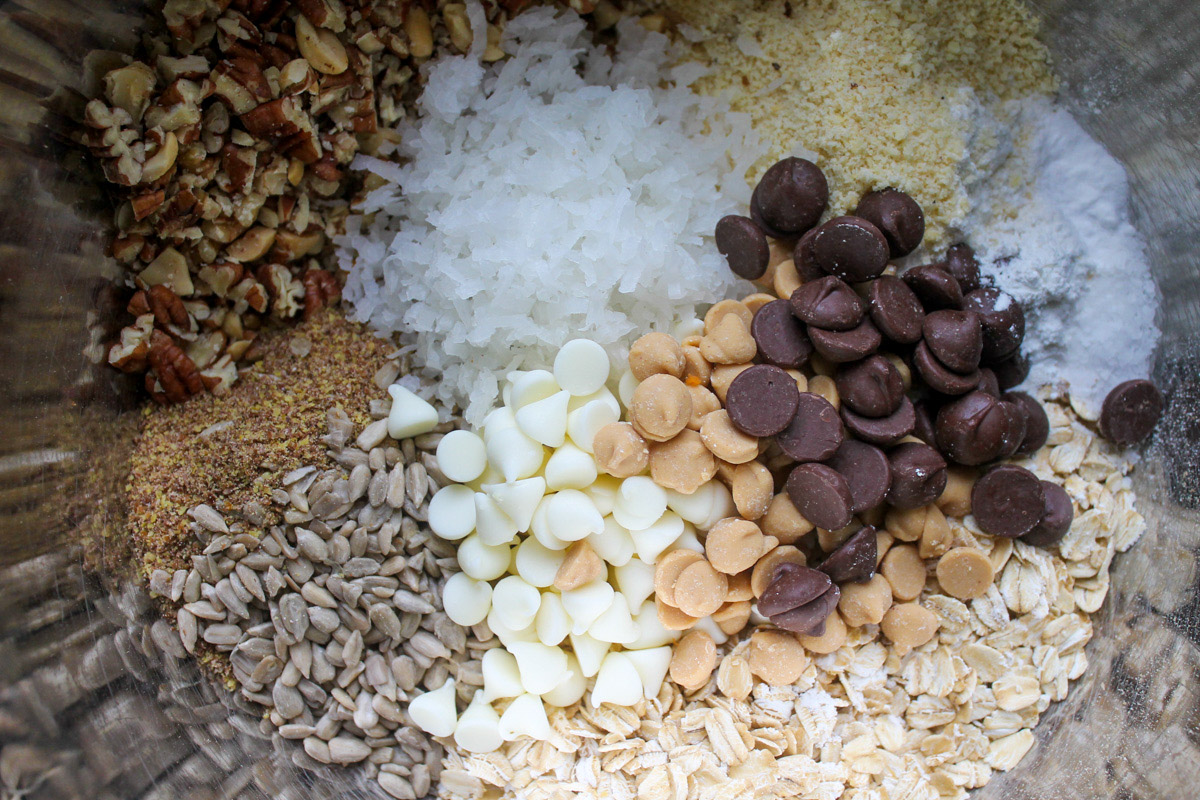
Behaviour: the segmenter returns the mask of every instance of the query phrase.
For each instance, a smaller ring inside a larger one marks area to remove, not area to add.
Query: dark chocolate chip
[[[847,438],[829,460],[823,462],[837,471],[846,479],[853,499],[851,511],[856,514],[876,507],[884,501],[892,481],[888,456],[880,449],[864,442]]]
[[[831,457],[841,445],[845,437],[843,425],[836,408],[823,397],[814,393],[805,392],[800,394],[796,412],[791,422],[785,430],[776,435],[775,441],[786,455],[798,462],[823,461]]]
[[[937,407],[931,399],[923,399],[914,403],[915,421],[913,435],[919,439],[932,446],[936,447],[936,435],[935,422]]]
[[[791,308],[796,317],[808,324],[827,330],[838,331],[851,330],[861,323],[866,312],[865,304],[856,292],[845,282],[833,276],[825,276],[816,280],[804,283],[793,292],[790,299]]]
[[[865,526],[836,548],[833,553],[820,564],[819,569],[830,577],[833,582],[839,584],[847,582],[863,582],[871,579],[875,574],[878,550],[877,545],[877,532],[874,527]]]
[[[868,305],[872,320],[883,335],[896,342],[904,344],[913,344],[921,339],[925,312],[916,295],[902,280],[893,276],[882,276],[871,283],[868,292]]]
[[[800,280],[805,283],[825,277],[825,274],[817,264],[813,253],[812,244],[818,229],[813,228],[800,237],[793,249],[793,262]]]
[[[971,500],[972,513],[981,530],[990,535],[1011,538],[1019,537],[1030,532],[1042,518],[1046,509],[1045,493],[1041,481],[1030,471],[1014,465],[1006,464],[993,467],[978,479],[972,490]]]
[[[884,446],[893,444],[912,432],[915,426],[915,409],[909,397],[904,397],[896,411],[886,417],[870,418],[859,415],[844,406],[841,410],[841,416],[846,429],[863,441],[873,444]]]
[[[863,196],[854,212],[858,216],[868,220],[880,230],[888,242],[891,257],[899,258],[915,250],[921,243],[925,230],[925,220],[922,209],[910,195],[893,188],[888,188],[880,191],[871,192]]]
[[[828,185],[823,172],[813,162],[790,156],[778,162],[767,169],[752,194],[751,207],[771,229],[787,237],[798,236],[816,225],[825,210],[828,199]]]
[[[906,442],[896,446],[888,454],[892,475],[892,483],[887,498],[888,504],[901,509],[917,508],[933,503],[942,493],[948,481],[947,464],[941,455],[930,445],[911,442]]]
[[[1004,444],[998,456],[1001,460],[1014,456],[1020,448],[1026,435],[1026,420],[1025,413],[1022,407],[1006,398],[1001,398],[1000,406],[1007,417],[1007,425],[1004,435]]]
[[[1027,357],[1019,351],[1008,359],[990,365],[991,369],[995,372],[998,383],[1002,391],[1007,391],[1021,384],[1029,374],[1030,365]]]
[[[944,263],[944,267],[957,281],[963,293],[969,293],[981,288],[981,278],[979,264],[972,249],[965,244],[959,243],[952,246],[948,249]]]
[[[733,426],[750,436],[760,437],[773,436],[788,427],[796,413],[800,394],[795,379],[779,367],[759,363],[746,369],[736,376],[729,386],[726,397],[726,409]]]
[[[1011,295],[994,288],[984,288],[971,292],[964,297],[963,308],[978,314],[982,324],[982,358],[989,363],[1003,361],[1017,351],[1025,335],[1025,318],[1021,306]]]
[[[739,276],[748,280],[755,280],[761,277],[767,270],[770,254],[769,247],[765,233],[751,218],[735,215],[727,215],[717,222],[715,233],[715,240],[719,252],[724,255],[731,270]]]
[[[817,229],[811,245],[814,260],[823,271],[851,283],[857,283],[873,279],[882,274],[887,265],[889,250],[888,241],[876,226],[863,218],[851,216],[842,216],[829,220]]]
[[[1099,423],[1099,429],[1102,436],[1118,445],[1127,446],[1138,443],[1150,435],[1162,414],[1165,403],[1163,396],[1157,387],[1148,380],[1137,379],[1125,382],[1112,389],[1103,402]]]
[[[787,369],[798,369],[807,364],[813,349],[802,325],[792,312],[790,302],[781,298],[765,304],[755,312],[751,326],[751,333],[757,345],[757,354],[770,364]]]
[[[815,350],[830,362],[843,363],[860,360],[877,351],[882,343],[882,337],[868,316],[864,318],[854,329],[843,331],[833,331],[810,326],[808,330],[810,340]]]
[[[981,375],[978,370],[967,374],[960,374],[949,369],[934,356],[926,342],[922,341],[917,345],[913,355],[913,362],[920,376],[929,387],[938,392],[949,395],[961,395],[976,389]]]
[[[807,463],[795,467],[787,479],[786,490],[793,504],[803,517],[816,526],[830,530],[840,529],[851,522],[853,500],[847,480],[838,472],[825,464]]]
[[[983,464],[998,458],[1007,443],[1006,436],[1010,428],[1009,410],[1002,408],[999,400],[983,392],[974,391],[943,406],[937,415],[935,425],[938,450],[958,464],[971,465]]]
[[[976,388],[994,397],[1000,398],[1002,393],[995,372],[990,368],[980,368],[980,379]]]
[[[816,600],[787,612],[769,617],[770,621],[779,628],[803,635],[820,636],[824,634],[826,621],[837,606],[840,599],[840,589],[834,584]]]
[[[836,375],[835,382],[842,403],[858,414],[869,417],[880,417],[889,415],[897,409],[905,393],[903,382],[899,369],[888,359],[880,355],[872,355],[858,362],[842,366]]]
[[[1033,455],[1047,442],[1049,431],[1049,423],[1047,415],[1042,405],[1034,398],[1027,393],[1019,392],[1010,392],[1003,398],[1016,404],[1022,411],[1025,421],[1025,434],[1021,444],[1013,455],[1025,457]]]
[[[924,342],[932,353],[942,365],[959,374],[970,374],[978,369],[983,346],[982,330],[980,316],[971,311],[939,310],[926,315],[923,325]]]
[[[1033,546],[1048,547],[1059,542],[1067,533],[1073,520],[1074,512],[1072,501],[1066,491],[1059,485],[1046,481],[1041,481],[1045,497],[1045,510],[1042,518],[1034,528],[1022,536],[1021,540]]]
[[[908,270],[900,277],[913,291],[927,312],[945,309],[958,309],[962,307],[963,297],[962,290],[953,276],[939,265],[932,264],[914,267]]]
[[[789,611],[811,602],[826,592],[833,584],[832,579],[824,571],[796,565],[789,569],[777,570],[758,601],[758,611],[765,616],[771,616]]]

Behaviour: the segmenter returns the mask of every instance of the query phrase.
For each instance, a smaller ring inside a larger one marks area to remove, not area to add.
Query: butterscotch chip
[[[693,691],[707,683],[716,665],[716,646],[710,635],[702,630],[694,630],[686,634],[674,647],[669,668],[671,679],[686,691]]]
[[[751,635],[748,651],[748,660],[751,672],[770,686],[783,686],[795,683],[807,668],[809,660],[804,648],[793,634],[777,630],[758,630]]]
[[[571,591],[596,580],[605,571],[604,562],[586,540],[580,540],[571,545],[557,571],[554,580],[554,587],[561,591]]]
[[[701,439],[709,451],[718,458],[732,464],[742,464],[753,460],[759,455],[758,438],[746,434],[734,427],[727,412],[722,408],[708,414],[704,419],[699,431]]]
[[[655,600],[657,615],[661,624],[668,630],[676,631],[691,628],[699,619],[687,614],[679,609],[666,603],[656,596]]]
[[[726,603],[711,616],[721,630],[727,635],[734,635],[741,631],[749,622],[752,606],[749,600],[741,600]]]
[[[879,570],[891,585],[894,597],[901,601],[910,601],[918,598],[926,582],[926,570],[924,561],[920,556],[916,547],[910,544],[893,546],[882,561]]]
[[[846,642],[848,634],[846,626],[836,609],[825,619],[825,630],[820,636],[804,635],[798,635],[799,642],[805,649],[818,654],[826,654],[834,652],[843,646]]]
[[[924,529],[926,517],[928,513],[928,505],[911,509],[903,509],[890,508],[887,512],[884,523],[887,530],[899,541],[910,542],[919,540]]]
[[[692,402],[692,413],[687,425],[689,429],[700,432],[704,420],[707,415],[721,409],[721,403],[714,393],[703,385],[688,385],[688,389]]]
[[[954,535],[944,514],[936,505],[930,505],[925,519],[925,523],[918,544],[918,550],[921,558],[933,558],[942,555],[952,547],[954,542]]]
[[[871,580],[864,583],[847,583],[842,586],[838,609],[846,625],[853,627],[859,627],[863,625],[880,623],[886,613],[893,603],[893,597],[891,585],[883,575],[877,573]]]
[[[693,550],[680,548],[661,555],[655,566],[654,588],[656,597],[663,602],[670,605],[675,605],[674,588],[680,573],[689,565],[705,560],[701,554]]]
[[[971,496],[974,485],[978,476],[975,470],[967,467],[952,466],[947,469],[947,484],[941,496],[937,499],[936,504],[946,516],[962,518],[971,513]]]
[[[743,298],[742,303],[750,310],[752,314],[757,312],[759,308],[776,299],[774,296],[766,293],[755,293]]]
[[[893,353],[885,353],[884,357],[888,359],[896,369],[900,376],[904,390],[907,393],[912,388],[912,373],[910,367],[897,355]],[[921,440],[912,437],[915,442]]]
[[[674,587],[674,599],[679,610],[692,617],[699,618],[705,617],[717,610],[725,601],[728,589],[728,578],[704,560],[685,566],[676,580]]]
[[[750,332],[748,324],[744,323],[736,314],[730,313],[723,316],[702,338],[699,346],[701,354],[709,363],[725,365],[744,364],[753,359],[757,351],[757,346]]]
[[[699,337],[697,337],[695,343],[685,343],[682,349],[685,361],[684,374],[684,382],[689,386],[705,386],[709,384],[712,370],[711,366],[703,357],[698,347]]]
[[[723,364],[714,366],[710,376],[710,386],[721,402],[725,402],[728,389],[733,380],[743,371],[753,366],[747,362],[740,364]]]
[[[677,378],[663,373],[648,377],[637,386],[630,403],[629,414],[635,429],[645,438],[659,442],[668,441],[684,429],[691,416],[691,397],[685,385]]]
[[[748,520],[758,520],[765,514],[773,497],[774,481],[770,471],[759,461],[750,461],[736,467],[732,477],[732,493],[735,505],[741,517]]]
[[[994,578],[994,569],[988,556],[981,551],[971,547],[958,547],[948,551],[939,559],[936,569],[936,574],[941,587],[952,596],[962,600],[976,599],[986,593]]]
[[[787,369],[786,372],[795,380],[798,390],[802,393],[809,391],[808,384],[808,379],[801,371],[794,369]]]
[[[760,528],[751,521],[731,517],[721,520],[709,530],[705,542],[705,552],[713,568],[728,575],[736,574],[753,567],[765,551],[765,538]]]
[[[791,240],[783,239],[768,238],[769,257],[768,262],[768,270],[777,266],[784,261],[790,260],[793,256],[795,243]],[[769,283],[769,279],[764,275],[759,281]]]
[[[780,492],[774,496],[759,523],[764,533],[775,536],[782,544],[791,544],[813,530],[814,526],[802,516],[785,492]]]
[[[628,422],[614,422],[606,425],[597,432],[593,440],[593,449],[598,468],[602,471],[617,478],[625,478],[640,474],[649,465],[650,451],[646,441]]]
[[[728,577],[729,587],[726,596],[726,602],[736,602],[746,600],[750,600],[755,597],[752,588],[752,570],[747,570],[737,574]]]
[[[641,337],[631,345],[628,360],[631,371],[636,379],[641,381],[655,374],[668,374],[680,379],[684,377],[685,362],[682,348],[673,336],[662,332],[652,332]]]
[[[896,541],[894,536],[887,530],[877,530],[876,537],[876,564],[877,568],[882,561],[886,554]]]
[[[688,495],[692,494],[715,475],[717,468],[715,459],[696,431],[685,429],[667,442],[653,444],[650,449],[649,465],[652,479],[660,486]]]
[[[753,320],[753,312],[742,302],[728,299],[717,302],[709,308],[704,317],[704,330],[706,334],[711,333],[723,321],[726,316],[732,315],[738,318],[748,330]]]
[[[808,380],[808,392],[819,395],[828,401],[835,408],[840,409],[840,395],[832,378],[826,375],[816,375]]]
[[[842,528],[831,530],[817,528],[817,536],[819,545],[826,553],[831,553],[835,550],[855,533],[862,528],[862,523],[857,520],[853,520]]]
[[[772,281],[773,288],[777,296],[784,299],[790,298],[792,293],[803,284],[792,259],[788,258],[776,265]]]
[[[791,563],[800,566],[807,566],[806,556],[797,548],[791,545],[780,545],[771,550],[758,560],[751,572],[750,584],[752,593],[755,598],[761,597],[763,593],[772,580],[775,569],[780,563]]]
[[[928,642],[935,636],[940,626],[940,622],[936,614],[916,603],[901,603],[893,606],[885,615],[881,623],[881,630],[893,643],[897,651],[902,655],[912,649]]]

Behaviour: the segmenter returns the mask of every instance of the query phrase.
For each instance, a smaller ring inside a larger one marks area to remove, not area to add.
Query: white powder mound
[[[988,135],[977,137],[988,145],[973,153],[971,170],[1003,164],[991,175],[972,174],[965,177],[974,207],[964,227],[964,238],[977,250],[985,273],[993,276],[997,286],[1013,294],[1024,307],[1027,323],[1024,350],[1033,365],[1026,386],[1068,386],[1073,407],[1094,419],[1108,390],[1124,380],[1147,377],[1159,334],[1154,321],[1159,302],[1142,241],[1131,220],[1128,183],[1123,167],[1073,119],[1068,111],[1043,98],[1030,98],[1009,106],[1004,114],[1013,120],[1002,124],[992,117]]]
[[[574,13],[542,8],[522,13],[507,26],[503,47],[513,57],[486,68],[471,57],[445,57],[430,65],[417,120],[400,128],[399,163],[360,156],[353,166],[379,174],[388,184],[370,193],[356,215],[339,242],[341,265],[350,272],[345,292],[355,318],[384,333],[399,332],[429,375],[439,378],[439,399],[462,406],[468,421],[478,424],[495,399],[500,381],[509,370],[550,364],[559,345],[581,335],[608,344],[613,358],[622,359],[632,338],[695,315],[697,304],[710,303],[750,286],[735,279],[711,240],[716,220],[747,206],[750,193],[743,176],[762,152],[745,116],[728,113],[727,101],[696,95],[689,87],[704,71],[692,63],[671,67],[678,57],[666,38],[627,20],[618,27],[619,43],[613,54],[591,46],[583,21]]]

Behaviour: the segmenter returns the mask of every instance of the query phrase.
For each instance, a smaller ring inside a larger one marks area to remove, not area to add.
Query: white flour
[[[973,131],[962,175],[974,208],[960,227],[964,239],[976,249],[984,271],[1022,303],[1028,320],[1024,350],[1033,365],[1026,387],[1068,383],[1073,405],[1087,416],[1095,416],[1106,393],[1120,381],[1147,376],[1159,334],[1154,322],[1158,297],[1140,237],[1131,223],[1127,182],[1123,167],[1080,127],[1067,111],[1042,98],[1032,98],[1008,105],[1000,112],[1006,123],[984,112],[969,92],[960,100],[963,118]]]

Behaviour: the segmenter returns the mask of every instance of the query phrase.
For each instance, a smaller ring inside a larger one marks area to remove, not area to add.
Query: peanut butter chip
[[[726,395],[732,381],[742,372],[750,368],[751,364],[745,363],[729,365],[722,364],[714,367],[710,376],[710,386],[722,403],[726,401]]]
[[[726,603],[711,616],[723,633],[732,636],[741,631],[749,622],[752,606],[749,600],[741,600]]]
[[[725,601],[728,589],[728,581],[727,576],[715,570],[708,562],[700,561],[687,566],[681,572],[676,580],[674,588],[674,598],[679,609],[689,616],[700,618],[715,612]]]
[[[554,587],[561,591],[569,591],[578,588],[599,578],[604,571],[604,563],[586,540],[580,540],[571,545],[557,571],[554,580]]]
[[[760,528],[752,522],[732,517],[720,521],[708,532],[705,543],[706,554],[714,569],[729,575],[739,573],[754,566],[765,551],[765,539]]]
[[[967,547],[959,547],[948,551],[940,559],[935,570],[941,587],[953,597],[963,600],[975,599],[985,594],[994,577],[994,570],[988,556],[979,550]]]
[[[675,605],[674,586],[680,574],[687,566],[705,560],[701,554],[693,550],[681,548],[669,552],[661,556],[655,566],[654,588],[656,597],[663,602],[669,605]]]
[[[886,578],[877,573],[870,581],[863,583],[847,583],[842,586],[838,608],[845,623],[852,628],[868,624],[879,624],[893,603],[892,589]]]
[[[807,668],[809,660],[804,648],[794,635],[787,632],[774,630],[758,630],[751,635],[748,651],[748,659],[751,672],[769,685],[774,686],[783,686],[795,683]]]
[[[776,265],[772,283],[776,295],[781,298],[790,298],[792,294],[802,283],[793,260],[789,258]]]
[[[906,544],[892,547],[881,562],[880,571],[892,587],[894,597],[901,601],[910,601],[918,598],[926,582],[925,564],[914,545]]]
[[[917,508],[904,510],[892,508],[888,510],[885,519],[885,525],[887,529],[898,541],[907,542],[920,540],[923,531],[928,513],[929,506],[923,506]]]
[[[691,430],[700,431],[706,416],[711,413],[721,409],[721,402],[711,390],[702,385],[697,385],[688,384],[688,390],[692,400],[692,413],[687,426]]]
[[[631,346],[628,359],[631,371],[637,380],[642,381],[654,374],[668,374],[680,379],[684,378],[685,364],[683,349],[673,336],[662,332],[654,332],[642,336]]]
[[[660,442],[668,441],[684,429],[691,416],[691,397],[682,381],[670,375],[659,374],[651,376],[639,384],[635,390],[630,405],[630,417],[637,431],[647,439]]]
[[[732,464],[742,464],[754,460],[758,454],[758,439],[741,432],[732,425],[727,411],[720,409],[712,412],[705,417],[700,429],[700,436],[707,449],[718,458]]]
[[[936,505],[930,505],[928,511],[918,545],[919,554],[924,558],[932,558],[940,556],[949,550],[953,546],[954,536],[944,514]]]
[[[715,364],[745,364],[753,359],[757,351],[757,346],[750,332],[748,324],[744,323],[735,313],[723,316],[717,324],[702,337],[699,345],[701,353],[708,362]]]
[[[725,317],[731,315],[737,317],[749,330],[753,317],[753,313],[749,307],[742,302],[728,299],[717,302],[709,308],[705,315],[704,322],[704,329],[706,334],[711,332],[723,321]]]
[[[946,488],[936,502],[937,506],[948,516],[960,518],[964,517],[971,513],[971,494],[978,475],[975,470],[970,468],[953,466],[948,468],[948,478]]]
[[[781,545],[771,550],[758,560],[751,573],[751,590],[755,598],[759,598],[773,579],[775,568],[782,563],[791,563],[801,566],[807,566],[807,560],[803,552],[791,545]]]
[[[715,475],[717,470],[716,460],[704,444],[697,431],[686,429],[667,442],[654,444],[651,448],[649,462],[652,480],[660,486],[688,495],[692,494]]]
[[[798,639],[805,649],[818,654],[827,654],[836,651],[846,643],[848,635],[847,628],[836,609],[826,618],[824,631],[820,636],[808,635],[798,635]]]
[[[684,345],[683,352],[685,361],[684,382],[690,386],[705,386],[709,384],[712,370],[711,366],[703,357],[697,345]]]
[[[599,430],[593,440],[594,455],[600,470],[617,478],[625,478],[640,474],[649,465],[650,451],[645,439],[628,422],[614,422],[606,425]]]
[[[677,631],[689,629],[698,621],[697,617],[691,616],[656,597],[656,609],[660,623],[668,630]]]
[[[773,295],[765,293],[756,293],[743,298],[742,302],[752,314],[757,312],[762,306],[777,299]]]
[[[752,571],[748,570],[728,577],[729,586],[726,598],[726,602],[734,602],[753,599],[755,596],[752,589]]]
[[[940,626],[940,622],[936,614],[916,603],[901,603],[893,606],[884,617],[881,623],[881,630],[893,643],[900,654],[906,653],[911,649],[929,642],[936,634]]]
[[[894,536],[886,530],[877,530],[876,537],[876,568],[881,563],[886,554],[896,541]]]
[[[807,381],[807,391],[819,395],[825,399],[836,408],[840,409],[840,395],[832,378],[825,375],[817,375]]]
[[[675,646],[669,667],[671,679],[686,691],[694,691],[707,683],[716,665],[716,645],[709,634],[700,630],[689,631]]]
[[[758,520],[765,514],[772,499],[774,484],[773,478],[766,466],[756,460],[738,466],[734,472],[732,480],[732,493],[738,513],[746,520]]]
[[[766,512],[759,522],[765,533],[776,537],[781,543],[791,544],[813,530],[814,526],[800,514],[786,493],[782,492],[775,495],[771,501]]]

